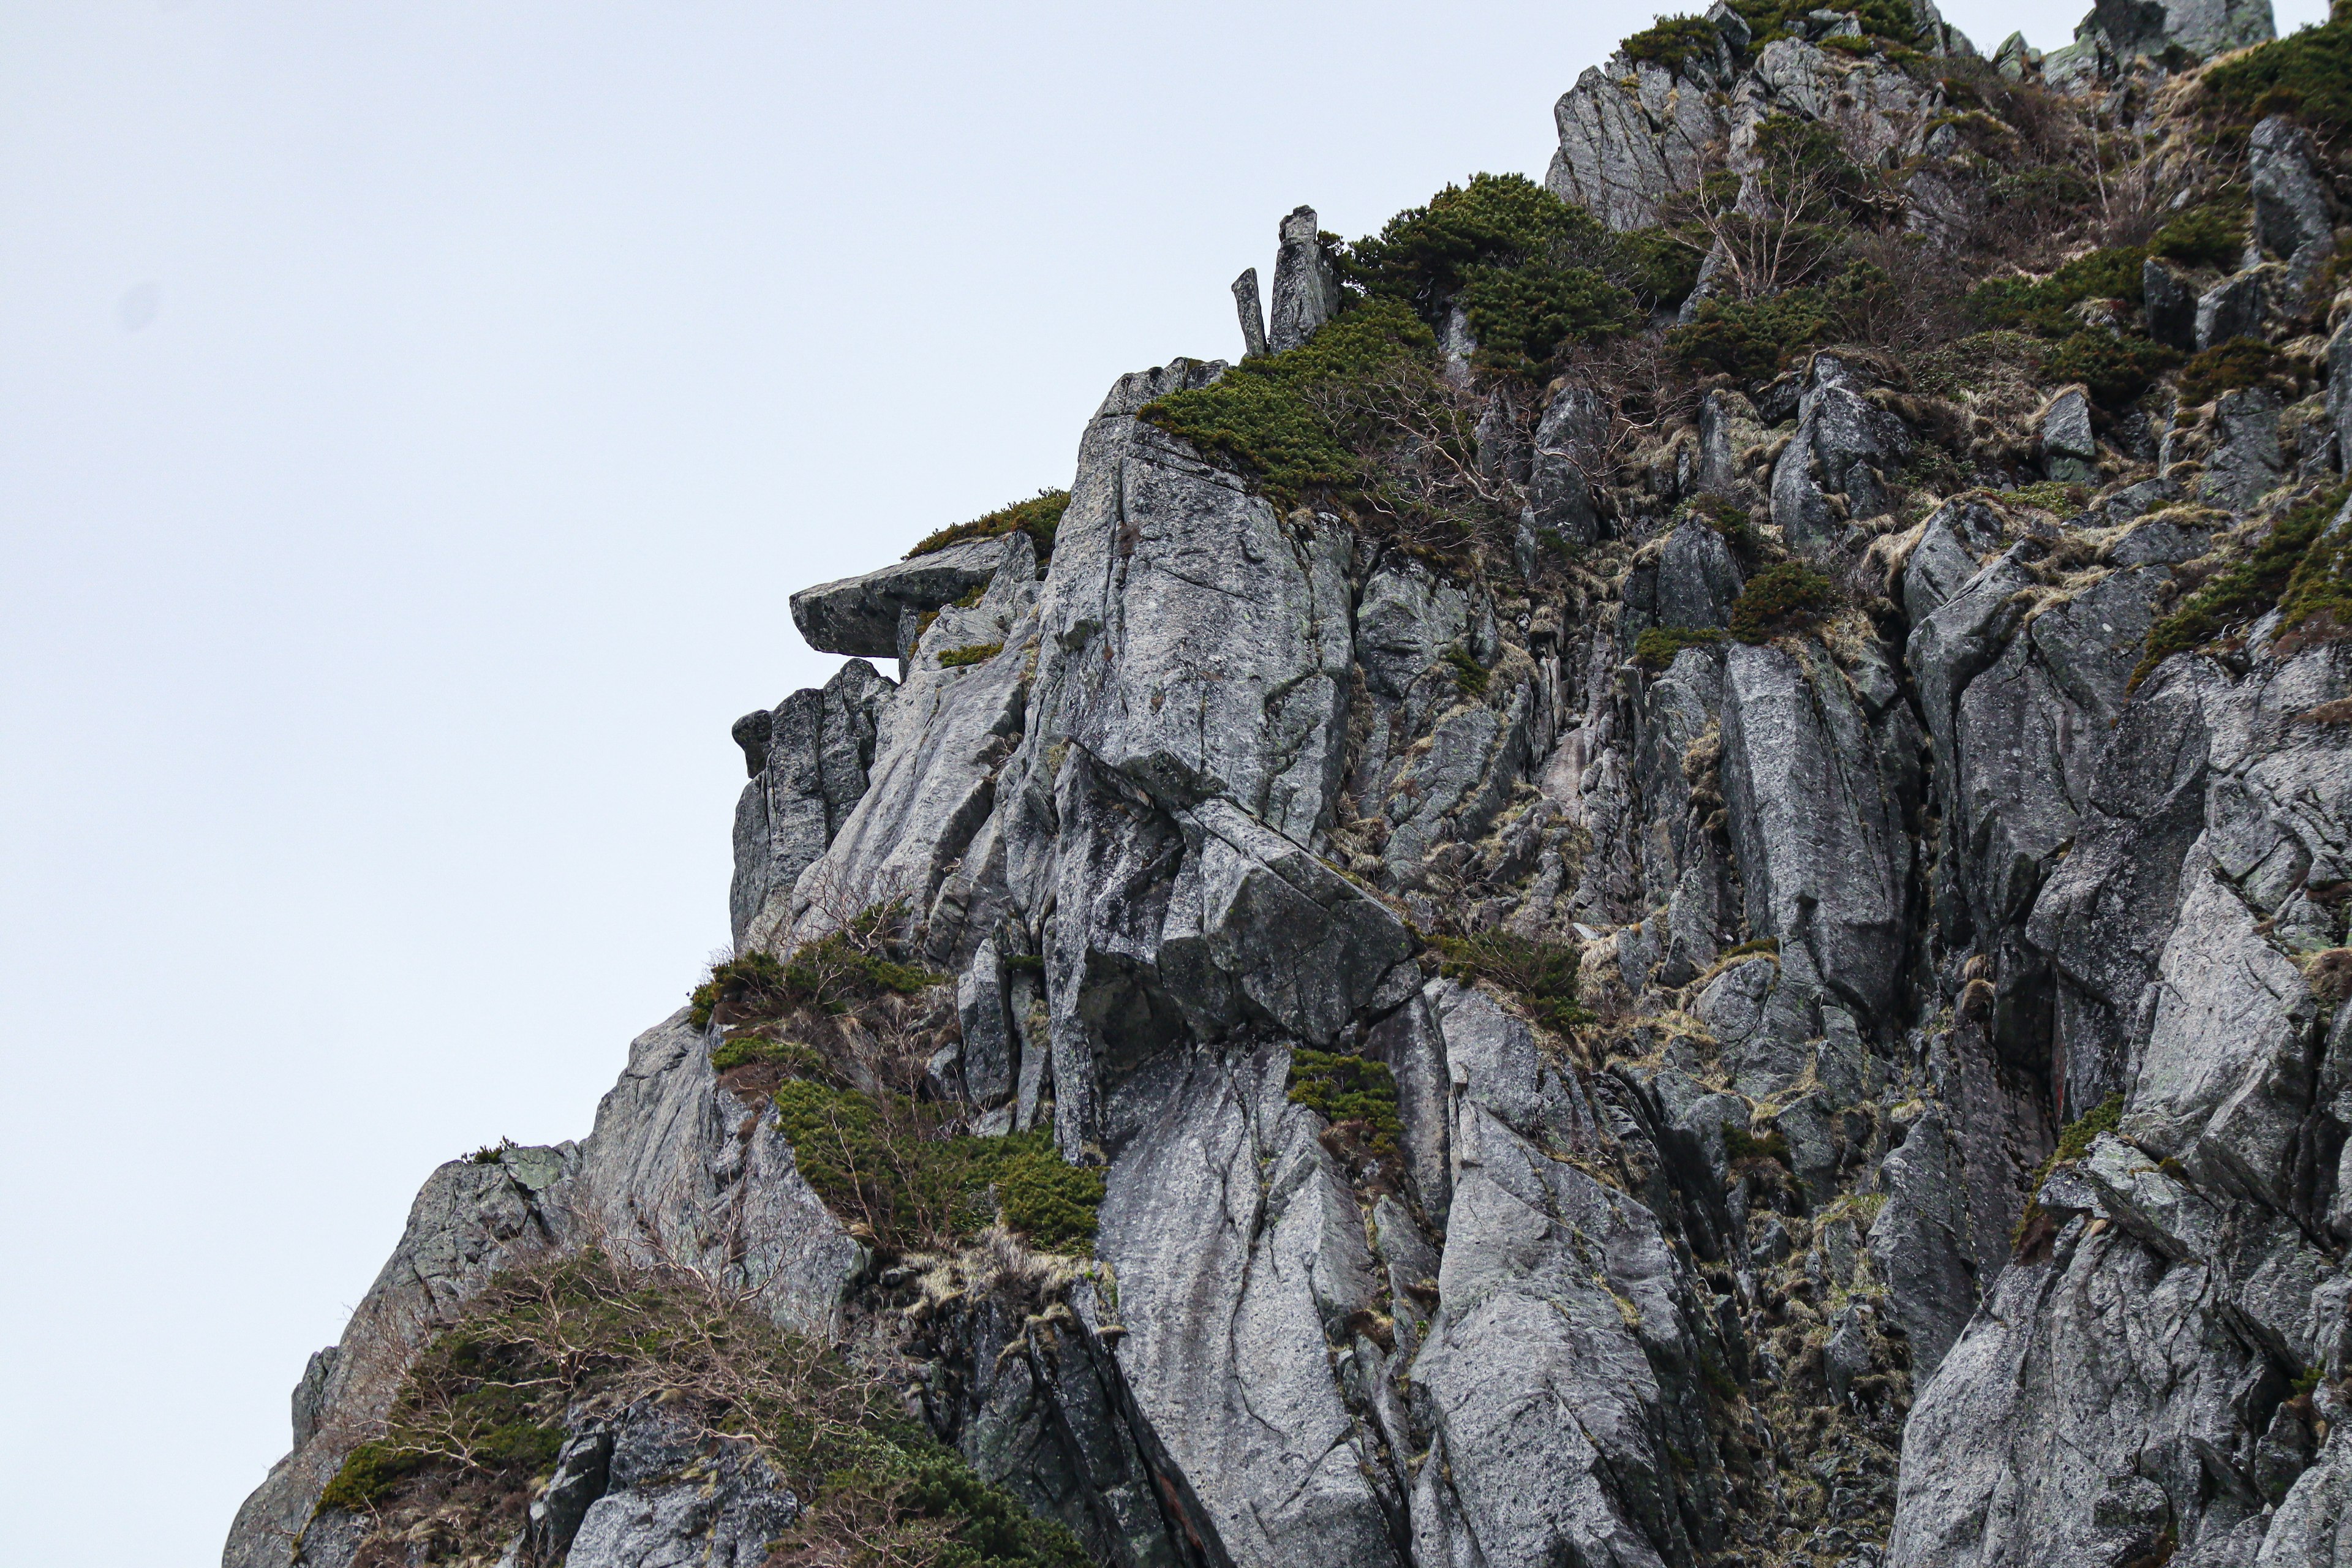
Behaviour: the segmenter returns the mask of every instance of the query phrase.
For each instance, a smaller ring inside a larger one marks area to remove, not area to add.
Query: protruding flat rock
[[[1002,536],[969,541],[866,574],[819,584],[792,595],[790,604],[794,624],[813,649],[855,657],[896,658],[901,652],[899,629],[902,613],[922,614],[950,604],[991,582],[1000,565],[1006,544]]]

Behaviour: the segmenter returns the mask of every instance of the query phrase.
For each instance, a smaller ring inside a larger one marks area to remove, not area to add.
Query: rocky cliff
[[[2065,52],[1979,55],[1923,0],[1838,12],[1730,0],[1641,33],[1562,97],[1547,182],[1479,175],[1350,246],[1301,208],[1281,222],[1269,331],[1253,269],[1235,284],[1245,355],[1124,375],[1083,433],[1070,486],[940,533],[902,563],[793,595],[794,622],[842,672],[734,726],[751,773],[735,822],[734,953],[648,1033],[578,1144],[483,1150],[433,1174],[376,1286],[294,1394],[294,1447],[238,1514],[225,1565],[1072,1563],[1178,1566],[2351,1564],[2352,1244],[2352,279],[2335,261],[2352,113],[2352,19],[2272,44],[2266,5],[2100,3]]]

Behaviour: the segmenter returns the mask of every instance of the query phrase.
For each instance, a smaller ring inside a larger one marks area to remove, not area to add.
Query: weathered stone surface
[[[2037,431],[2043,456],[2045,474],[2049,479],[2064,482],[2095,484],[2098,477],[2095,467],[2096,445],[2091,424],[2089,398],[2085,388],[2071,385],[2053,396],[2037,416]]]
[[[350,1448],[389,1410],[411,1357],[503,1268],[535,1256],[555,1243],[568,1221],[555,1191],[573,1173],[579,1152],[566,1145],[505,1150],[495,1162],[455,1161],[439,1167],[418,1194],[399,1243],[353,1315],[308,1402],[310,1429],[238,1510],[223,1556],[224,1568],[285,1568],[310,1522],[318,1496]],[[359,1537],[328,1520],[335,1546],[321,1538],[320,1562],[357,1546]],[[314,1355],[304,1377],[306,1388],[322,1359]]]
[[[1727,654],[1723,738],[1725,795],[1744,883],[1748,922],[1757,932],[1780,938],[1783,960],[1802,950],[1823,984],[1850,1002],[1859,1017],[1876,1019],[1892,1005],[1912,850],[1902,827],[1902,804],[1879,775],[1874,747],[1858,706],[1835,670],[1773,647],[1734,644]]]
[[[1324,250],[1315,210],[1303,205],[1286,216],[1279,226],[1279,244],[1267,340],[1273,352],[1283,352],[1302,345],[1339,307],[1340,292],[1337,268]]]
[[[1141,1412],[1204,1506],[1226,1556],[1236,1564],[1274,1566],[1312,1558],[1401,1565],[1388,1524],[1392,1483],[1334,1383],[1326,1345],[1351,1313],[1370,1302],[1376,1289],[1360,1212],[1315,1138],[1316,1117],[1283,1098],[1288,1050],[1276,1046],[1223,1057],[1202,1050],[1156,1058],[1112,1096],[1104,1128],[1111,1161],[1096,1253],[1116,1270],[1125,1335],[1116,1358]]]
[[[1816,353],[1807,369],[1800,405],[1798,431],[1774,467],[1771,489],[1771,516],[1791,547],[1812,555],[1825,552],[1843,532],[1843,519],[1872,517],[1887,510],[1885,478],[1911,447],[1909,433],[1900,418],[1869,402],[1865,377],[1842,359]]]
[[[2347,319],[2329,340],[2326,351],[2327,377],[2326,407],[2336,432],[2339,466],[2352,471],[2352,319]]]
[[[865,658],[896,658],[901,654],[900,630],[902,616],[933,611],[985,584],[997,574],[1010,535],[968,541],[869,573],[806,588],[790,595],[793,623],[813,649]]]
[[[587,1508],[564,1562],[580,1568],[754,1568],[768,1558],[767,1542],[782,1535],[799,1514],[799,1502],[751,1445],[706,1439],[688,1424],[648,1410],[631,1412],[619,1426],[611,1457],[610,1488]]]
[[[2144,260],[2142,270],[2143,307],[2147,333],[2154,341],[2185,353],[2197,348],[2198,295],[2189,280],[2161,259],[2152,256]]]
[[[2264,308],[2265,289],[2263,273],[2253,268],[2223,279],[2198,298],[2193,332],[2194,347],[2201,351],[2239,337],[2260,337]]]
[[[1707,393],[1699,405],[1700,457],[1699,489],[1715,493],[1730,493],[1743,478],[1740,458],[1765,440],[1766,431],[1751,402],[1736,391],[1722,389]]]
[[[1657,616],[1662,625],[1718,629],[1729,625],[1729,609],[1744,585],[1739,569],[1720,532],[1694,518],[1682,523],[1668,536],[1660,560],[1657,580]]]
[[[1608,430],[1609,414],[1604,400],[1593,390],[1571,383],[1564,386],[1548,406],[1536,430],[1529,491],[1531,524],[1554,531],[1570,545],[1590,544],[1601,530],[1589,474],[1598,469],[1600,448]]]
[[[1326,1046],[1381,994],[1384,979],[1419,946],[1394,914],[1297,845],[1223,799],[1213,799],[1181,816],[1186,856],[1169,900],[1158,962],[1170,993],[1190,1016],[1198,1037],[1213,1039],[1247,1018],[1259,1018],[1312,1045]]]
[[[787,896],[802,872],[823,854],[866,790],[881,716],[895,688],[863,660],[851,660],[822,689],[797,691],[772,711],[748,715],[734,727],[752,774],[737,805],[730,905],[732,942],[740,949],[772,897]]]
[[[2249,176],[2253,196],[2255,240],[2261,247],[2288,261],[2290,280],[2298,284],[2315,271],[2333,245],[2332,205],[2326,189],[2314,169],[2315,152],[2308,133],[2287,119],[2273,116],[2258,122],[2248,139]]]
[[[1257,357],[1268,352],[1267,337],[1256,269],[1249,267],[1231,285],[1244,343],[1244,358]]]
[[[866,789],[835,831],[826,849],[793,882],[789,898],[773,897],[746,929],[751,944],[770,948],[821,935],[870,908],[905,899],[911,910],[926,910],[992,809],[996,774],[1023,736],[1035,636],[1038,586],[1034,549],[1025,534],[1008,535],[995,573],[974,606],[944,605],[914,648],[906,679],[880,711]],[[942,655],[997,648],[977,664],[946,665]]]
[[[2212,505],[2233,510],[2244,510],[2280,482],[2285,470],[2279,440],[2281,398],[2272,387],[2241,387],[2223,394],[2214,405],[2212,445],[2199,486],[2199,498]]]
[[[1631,229],[1656,223],[1660,199],[1697,183],[1708,144],[1724,134],[1723,121],[1703,79],[1684,79],[1653,64],[1632,62],[1620,53],[1603,68],[1589,68],[1554,108],[1559,142],[1545,184],[1564,200],[1586,207],[1612,229]]]

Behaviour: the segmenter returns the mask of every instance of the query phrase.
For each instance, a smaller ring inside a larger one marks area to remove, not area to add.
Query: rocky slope
[[[2347,1376],[2352,874],[2352,291],[2336,293],[2343,28],[2201,64],[2271,34],[2261,5],[2100,5],[2065,52],[1978,54],[1927,5],[1801,13],[1758,0],[1652,28],[1563,96],[1549,188],[1474,181],[1352,247],[1284,219],[1267,330],[1253,271],[1234,286],[1249,356],[1124,375],[1083,433],[1070,490],[992,515],[897,565],[794,595],[795,623],[843,671],[734,727],[751,772],[735,823],[734,960],[647,1034],[580,1143],[486,1151],[435,1173],[377,1285],[295,1392],[294,1447],[240,1511],[224,1564],[938,1563],[1928,1565],[2352,1563]]]

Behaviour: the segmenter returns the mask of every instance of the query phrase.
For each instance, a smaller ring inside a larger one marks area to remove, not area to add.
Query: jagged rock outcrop
[[[861,662],[743,721],[730,959],[689,1008],[639,1037],[588,1138],[444,1165],[340,1345],[311,1359],[293,1398],[293,1448],[239,1514],[227,1568],[343,1563],[393,1547],[374,1516],[318,1500],[436,1340],[502,1278],[547,1258],[678,1270],[784,1329],[825,1339],[977,1475],[1117,1568],[1257,1568],[1323,1561],[1433,1568],[2333,1562],[2352,1555],[2352,649],[2338,618],[2350,505],[2323,521],[2351,441],[2352,302],[2302,292],[2335,244],[2331,153],[2275,119],[2248,129],[2255,249],[2233,273],[2139,257],[2144,325],[2174,348],[2260,337],[2189,405],[2168,372],[2134,403],[2033,363],[1979,390],[1867,347],[1808,348],[1755,374],[1633,386],[1570,347],[1548,384],[1488,385],[1460,299],[1428,304],[1427,394],[1450,412],[1434,442],[1487,510],[1400,521],[1397,496],[1276,488],[1173,434],[1160,398],[1217,386],[1224,365],[1182,359],[1119,379],[1087,426],[1048,563],[1015,531],[793,595],[813,645],[903,663],[896,685]],[[1718,5],[1672,68],[1621,55],[1562,99],[1552,186],[1625,230],[1787,113],[1820,121],[1888,181],[1885,234],[1927,250],[1949,235],[1927,176],[1965,162],[1948,89],[1828,11],[1764,45]],[[510,1564],[759,1563],[823,1499],[667,1398],[571,1407],[499,1525]],[[2118,84],[2105,112],[2165,126],[2142,89],[2179,58],[2267,34],[2267,10],[2203,2],[2099,6],[2070,56],[2003,46],[2004,76]],[[1247,354],[1294,349],[1349,302],[1313,212],[1286,218],[1267,327],[1250,271],[1234,287]],[[1018,1172],[993,1164],[933,1237],[892,1230],[888,1182],[938,1203],[938,1152],[1045,1162],[1068,1234],[1010,1220]],[[903,1113],[919,1151],[848,1181],[857,1105]],[[1919,53],[1969,50],[1923,4]],[[753,1008],[757,987],[802,988],[798,1012]]]
[[[1273,352],[1283,352],[1304,343],[1340,306],[1340,289],[1338,270],[1326,250],[1314,208],[1301,205],[1281,220],[1267,340]]]

